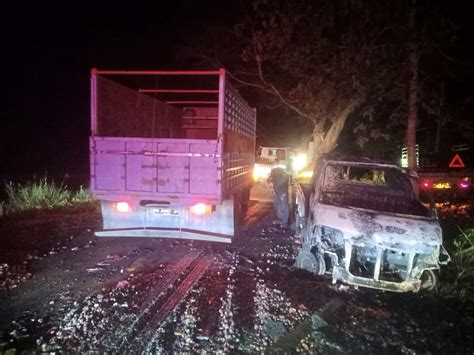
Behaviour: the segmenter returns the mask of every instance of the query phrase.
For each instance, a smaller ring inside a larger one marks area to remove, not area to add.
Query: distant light
[[[462,182],[459,184],[460,188],[466,189],[470,187],[470,184],[467,182]]]
[[[425,180],[422,184],[422,187],[425,188],[429,188],[430,187],[430,183],[426,181]]]
[[[307,155],[303,153],[299,153],[292,161],[292,167],[293,171],[297,172],[305,168],[307,164]]]
[[[266,180],[269,176],[271,172],[271,166],[255,165],[253,171],[253,177],[255,181],[262,180]]]
[[[117,202],[116,207],[117,212],[125,213],[130,211],[130,205],[126,202]]]
[[[191,212],[197,215],[201,215],[205,214],[212,213],[212,207],[211,205],[207,205],[203,203],[199,203],[190,207]]]
[[[439,182],[441,183],[437,183],[433,185],[433,188],[438,189],[450,189],[452,187],[450,183],[446,182]]]
[[[302,178],[311,178],[313,175],[313,171],[304,171],[302,172],[298,175],[298,176]]]

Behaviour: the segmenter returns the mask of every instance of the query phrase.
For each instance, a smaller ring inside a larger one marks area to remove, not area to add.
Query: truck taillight
[[[128,202],[117,202],[116,204],[116,208],[117,212],[120,212],[125,213],[130,211],[131,210],[130,206]]]
[[[190,209],[193,214],[200,215],[208,214],[212,213],[213,210],[212,205],[207,205],[202,203],[198,203],[198,204],[191,206]]]

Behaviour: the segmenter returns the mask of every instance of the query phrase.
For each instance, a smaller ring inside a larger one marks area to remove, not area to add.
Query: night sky
[[[175,0],[142,2],[136,1],[79,1],[75,2],[59,1],[13,1],[3,6],[2,34],[7,37],[2,41],[2,67],[3,71],[1,108],[0,177],[13,177],[17,174],[41,174],[47,171],[55,173],[88,173],[89,99],[89,76],[91,68],[128,70],[189,69],[195,64],[183,51],[189,43],[210,28],[232,22],[238,17],[241,10],[241,1],[222,1],[216,2]],[[461,21],[469,21],[465,7],[459,10]],[[472,91],[472,84],[463,78],[463,90]],[[261,116],[263,126],[270,121],[271,112]],[[464,32],[469,41],[466,46],[471,51],[472,37]],[[283,126],[279,133],[281,137],[288,128]],[[260,138],[265,138],[268,132],[259,132]],[[472,92],[465,95],[468,99]]]
[[[216,6],[196,6],[196,2],[176,0],[140,2],[124,1],[104,2],[28,1],[8,2],[3,31],[6,36],[6,49],[2,49],[5,75],[2,81],[1,133],[0,152],[0,174],[9,177],[17,173],[40,174],[44,172],[65,173],[88,172],[89,98],[89,77],[91,68],[134,70],[187,69],[192,64],[186,56],[179,55],[179,49],[189,42],[191,31],[204,31],[211,24],[223,23],[235,15],[234,5]]]

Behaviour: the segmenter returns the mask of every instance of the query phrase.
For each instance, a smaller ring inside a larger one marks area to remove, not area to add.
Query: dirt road
[[[457,301],[433,295],[383,293],[331,284],[331,280],[323,276],[316,276],[291,268],[299,240],[292,233],[272,227],[271,205],[269,191],[258,190],[246,214],[241,235],[232,245],[185,241],[131,238],[96,239],[92,231],[101,222],[97,210],[64,215],[58,228],[58,218],[44,217],[42,225],[13,220],[0,228],[2,244],[0,266],[0,351],[17,350],[130,353],[200,351],[215,351],[253,353],[257,351],[295,351],[327,353],[437,353],[442,352],[473,353],[472,310]]]

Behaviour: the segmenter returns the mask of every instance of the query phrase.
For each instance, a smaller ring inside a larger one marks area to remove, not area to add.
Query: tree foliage
[[[446,38],[452,35],[451,27],[442,19],[438,19],[430,3],[409,1],[347,0],[291,0],[283,1],[253,0],[247,9],[245,17],[228,33],[219,33],[220,38],[213,47],[212,56],[208,51],[207,56],[229,69],[232,77],[236,82],[255,89],[266,98],[268,105],[272,107],[280,106],[287,109],[291,118],[298,117],[311,125],[315,150],[319,153],[329,152],[336,147],[338,138],[350,115],[352,128],[358,146],[362,146],[371,140],[387,140],[395,133],[399,139],[407,120],[410,46],[415,44],[422,66],[429,61],[429,53],[436,45],[445,46]],[[439,106],[443,101],[438,94],[440,78],[435,76],[428,77],[422,67],[420,71],[422,109],[428,112],[440,112]],[[410,16],[413,12],[416,3],[417,28],[410,27]]]
[[[358,109],[364,120],[356,128],[356,132],[378,138],[384,136],[376,129],[372,129],[370,122],[376,119],[376,110],[390,111],[388,117],[393,117],[405,100],[406,91],[405,53],[399,48],[403,38],[405,8],[398,5],[393,6],[386,2],[370,1],[312,1],[300,0],[276,1],[254,0],[252,8],[252,15],[244,22],[236,26],[234,34],[242,45],[241,54],[242,64],[232,69],[233,78],[241,83],[261,90],[312,124],[315,147],[319,153],[329,152],[335,147],[340,133],[349,115]]]

